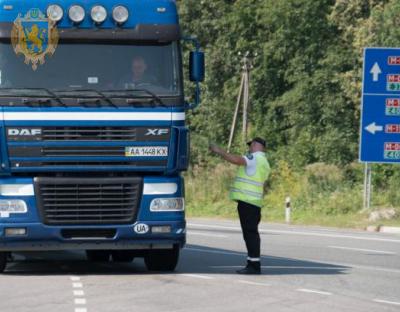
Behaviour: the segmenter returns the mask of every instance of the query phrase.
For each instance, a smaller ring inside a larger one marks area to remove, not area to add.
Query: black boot
[[[236,271],[238,274],[257,275],[261,274],[261,266],[259,261],[249,261],[248,259],[247,264],[248,265],[244,268]]]

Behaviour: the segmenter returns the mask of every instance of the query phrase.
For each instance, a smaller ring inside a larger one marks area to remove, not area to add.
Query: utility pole
[[[247,140],[248,124],[248,116],[250,97],[249,89],[250,77],[250,72],[253,67],[253,58],[258,55],[251,56],[249,51],[247,51],[242,55],[240,51],[238,56],[241,56],[241,81],[238,95],[235,110],[230,132],[228,147],[228,151],[229,153],[232,144],[239,111],[241,102],[243,103],[242,132],[242,137],[244,142],[248,141]]]

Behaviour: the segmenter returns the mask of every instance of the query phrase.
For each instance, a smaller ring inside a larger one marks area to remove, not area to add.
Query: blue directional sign
[[[361,162],[393,163],[400,163],[400,48],[365,48],[364,53],[363,86],[362,95],[361,120],[360,159]]]

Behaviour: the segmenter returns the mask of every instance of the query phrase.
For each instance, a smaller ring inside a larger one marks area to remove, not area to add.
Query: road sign
[[[360,162],[366,162],[389,163],[400,163],[400,48],[366,48],[364,51],[364,62],[361,117]]]

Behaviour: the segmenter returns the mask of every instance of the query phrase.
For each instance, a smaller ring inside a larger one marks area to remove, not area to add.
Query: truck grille
[[[42,140],[47,141],[83,140],[94,141],[136,141],[137,137],[137,127],[42,127]]]
[[[83,147],[45,147],[41,148],[42,156],[47,157],[57,157],[78,156],[125,156],[125,147],[116,147],[112,146],[102,147],[91,147],[85,146]]]
[[[75,225],[86,224],[90,225],[99,224],[124,224],[133,223],[136,217],[140,201],[142,185],[142,179],[137,177],[125,178],[51,178],[39,177],[35,179],[35,189],[37,196],[37,204],[43,223],[50,225]]]
[[[86,126],[82,127],[78,126],[43,126],[33,127],[29,126],[25,127],[16,126],[16,127],[6,127],[7,139],[8,141],[21,142],[36,142],[41,141],[45,142],[70,141],[99,141],[104,142],[127,141],[131,142],[166,141],[170,140],[170,128],[164,126],[160,127],[126,126]]]
[[[147,161],[144,160],[140,161],[59,161],[55,162],[45,161],[11,161],[11,167],[16,168],[25,168],[29,167],[33,168],[42,167],[54,167],[56,168],[61,166],[70,167],[74,167],[81,166],[86,168],[90,168],[95,167],[95,168],[100,167],[104,168],[108,166],[112,166],[114,168],[121,168],[125,169],[128,168],[155,167],[162,167],[167,165],[167,160],[153,161]]]

